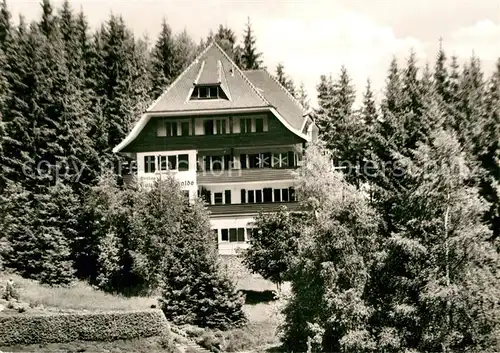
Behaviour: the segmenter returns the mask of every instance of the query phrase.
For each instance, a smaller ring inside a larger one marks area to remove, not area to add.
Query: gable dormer
[[[228,85],[225,76],[221,60],[212,60],[208,58],[202,61],[195,79],[193,83],[193,88],[190,93],[189,100],[194,100],[194,101],[219,99],[230,100]]]

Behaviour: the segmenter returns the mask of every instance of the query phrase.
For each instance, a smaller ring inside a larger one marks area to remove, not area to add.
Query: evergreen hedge
[[[0,315],[0,346],[8,346],[20,344],[24,345],[46,343],[65,343],[79,340],[88,341],[112,341],[120,339],[128,339],[157,336],[169,329],[167,321],[161,310],[156,310],[113,312],[87,313],[59,313],[10,315],[4,314]]]

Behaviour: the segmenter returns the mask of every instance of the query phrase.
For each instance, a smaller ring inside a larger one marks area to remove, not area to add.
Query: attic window
[[[200,86],[195,86],[191,96],[191,100],[196,100],[219,99],[228,99],[226,95],[220,86],[216,86],[212,85],[211,86],[205,85],[198,85]]]

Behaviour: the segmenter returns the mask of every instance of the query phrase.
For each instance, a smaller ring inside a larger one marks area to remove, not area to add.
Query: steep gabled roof
[[[255,70],[243,71],[244,74],[262,94],[271,105],[296,129],[300,131],[303,127],[305,118],[304,117],[307,113],[300,103],[290,94],[288,90],[284,87],[270,74],[264,69]]]
[[[191,110],[226,109],[263,107],[270,106],[270,103],[265,99],[219,46],[214,42],[200,54],[147,111],[148,112],[169,112]],[[220,84],[222,88],[230,99],[202,100],[188,100],[195,85],[196,84]]]
[[[269,111],[276,116],[285,127],[298,136],[307,141],[309,137],[302,131],[306,120],[306,113],[297,101],[265,70],[242,71],[219,46],[215,40],[203,51],[153,103],[141,117],[123,141],[113,149],[114,154],[120,152],[135,139],[153,116],[174,116],[197,114],[214,113],[218,111],[235,112],[246,112]],[[202,99],[190,100],[191,95],[196,85],[219,85],[229,99]]]

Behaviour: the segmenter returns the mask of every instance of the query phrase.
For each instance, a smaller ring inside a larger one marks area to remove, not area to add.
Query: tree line
[[[473,56],[460,67],[457,57],[448,58],[441,44],[433,68],[428,64],[419,68],[414,52],[410,52],[405,64],[401,67],[394,58],[390,64],[382,101],[377,105],[369,80],[364,90],[362,106],[358,109],[353,108],[356,91],[344,66],[336,78],[326,75],[322,76],[318,85],[318,107],[314,116],[320,128],[321,140],[307,149],[303,167],[299,171],[297,192],[304,212],[291,213],[284,209],[274,215],[261,215],[257,221],[258,228],[244,261],[252,270],[277,283],[291,281],[292,292],[283,311],[283,342],[291,351],[328,352],[493,352],[498,350],[500,284],[499,280],[500,146],[500,58],[491,77],[485,77],[478,58]]]

